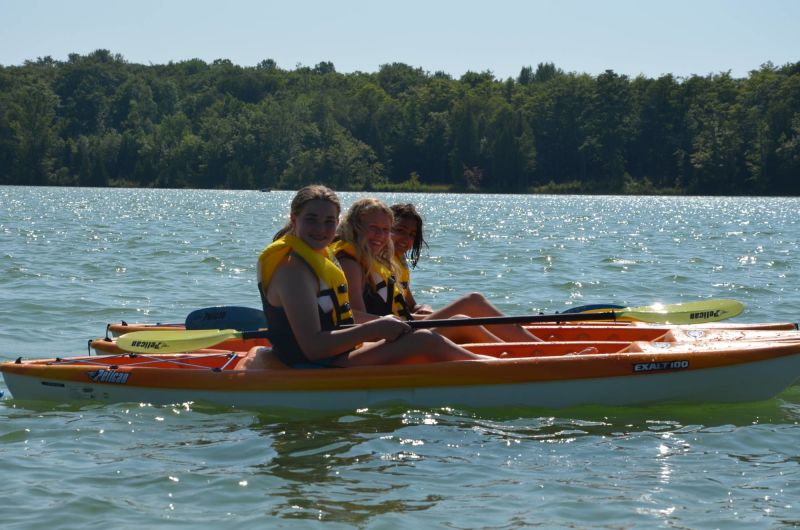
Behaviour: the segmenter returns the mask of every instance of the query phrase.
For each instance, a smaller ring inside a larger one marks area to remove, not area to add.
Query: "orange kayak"
[[[388,403],[400,403],[423,407],[457,406],[470,407],[504,407],[511,406],[557,408],[592,404],[615,406],[667,403],[720,403],[761,400],[773,397],[794,383],[800,375],[800,341],[728,340],[687,342],[554,342],[469,345],[470,351],[490,355],[503,351],[508,355],[494,359],[344,368],[290,369],[272,357],[265,369],[243,370],[237,367],[244,353],[144,355],[124,354],[72,358],[22,360],[0,364],[6,384],[14,399],[71,402],[93,400],[107,402],[145,402],[163,404],[202,401],[228,407],[333,410],[353,410]],[[268,348],[258,351],[269,359]]]

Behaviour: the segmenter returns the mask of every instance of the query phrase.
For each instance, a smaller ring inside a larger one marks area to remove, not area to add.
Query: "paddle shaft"
[[[470,322],[454,323],[446,323],[439,321],[435,324],[411,324],[417,328],[440,327],[453,327],[471,325],[520,324],[540,322],[580,321],[613,319],[640,320],[652,323],[700,323],[726,319],[738,315],[743,309],[743,305],[735,300],[713,300],[708,300],[674,304],[637,307],[627,307],[610,304],[597,304],[574,307],[556,315],[558,319],[548,315],[538,315],[515,317],[482,317],[466,319]],[[186,319],[186,329],[225,329],[248,330],[266,328],[268,324],[262,310],[253,308],[234,306],[220,306],[194,310]],[[607,316],[571,319],[564,314],[585,315],[589,313],[600,313]],[[670,322],[670,316],[691,315],[687,322]],[[422,320],[413,322],[435,322]],[[482,318],[492,319],[483,322]]]
[[[467,318],[415,320],[405,322],[413,329],[424,329],[446,327],[459,327],[485,325],[520,324],[542,322],[569,322],[603,320],[613,320],[617,319],[617,313],[610,312],[602,313],[580,314],[533,315],[502,316]],[[266,338],[269,330],[259,330],[255,331],[245,331],[240,333],[242,339]],[[340,326],[346,328],[357,326],[358,324]]]
[[[414,320],[406,322],[413,328],[418,329],[442,327],[451,327],[485,325],[520,324],[543,322],[567,322],[601,320],[616,320],[618,314],[614,312],[604,312],[602,313],[580,314],[562,314],[550,315],[546,314],[536,315],[501,316],[443,319],[421,320]]]

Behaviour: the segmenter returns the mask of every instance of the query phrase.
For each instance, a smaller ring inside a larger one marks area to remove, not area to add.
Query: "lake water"
[[[172,406],[15,404],[0,378],[0,499],[2,528],[190,527],[195,528],[526,528],[779,528],[800,526],[800,386],[794,386],[772,401],[731,406],[490,410],[381,408],[331,415],[284,414],[224,409],[194,404]],[[548,313],[590,303],[616,303],[632,306],[734,297],[747,307],[739,322],[796,321],[800,318],[799,199],[778,198],[708,198],[375,194],[388,202],[415,202],[425,217],[429,246],[413,278],[418,301],[439,306],[472,289],[483,292],[508,314]],[[255,258],[286,219],[292,192],[142,190],[0,187],[0,360],[85,354],[88,339],[103,335],[107,321],[182,321],[192,309],[214,305],[260,306],[255,280]],[[366,194],[342,193],[344,206]]]

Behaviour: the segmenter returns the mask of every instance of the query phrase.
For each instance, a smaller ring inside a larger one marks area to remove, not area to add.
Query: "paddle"
[[[711,299],[699,301],[673,304],[656,304],[647,306],[615,310],[616,320],[630,320],[651,323],[676,324],[693,324],[719,321],[734,317],[742,313],[744,307],[742,303],[732,299]],[[607,309],[602,308],[598,309],[590,309],[578,314],[586,315],[607,312]]]
[[[241,306],[213,306],[192,311],[186,318],[184,327],[188,330],[209,329],[230,329],[243,330],[264,328],[268,326],[263,311],[259,309]],[[614,304],[589,304],[570,308],[561,312],[567,314],[589,312],[589,311],[622,309],[626,306]]]
[[[225,329],[248,330],[266,328],[267,322],[262,310],[243,306],[215,306],[194,310],[188,315],[185,321],[185,329],[190,330],[215,329]],[[631,310],[625,306],[614,304],[591,304],[572,307],[560,313],[567,314],[621,310]],[[684,304],[674,304],[670,307],[676,308]],[[636,309],[640,311],[646,311],[642,307]],[[652,309],[647,311],[656,311]]]
[[[610,311],[620,309],[624,309],[625,306],[613,304],[592,304],[588,305],[577,306],[563,311],[560,313],[567,314],[581,313],[602,310]]]
[[[735,316],[743,310],[743,304],[733,300],[710,300],[683,304],[659,305],[624,309],[619,311],[571,314],[507,316],[436,320],[415,320],[407,323],[413,328],[453,327],[479,325],[520,324],[542,322],[573,322],[603,320],[633,319],[654,323],[670,323],[674,324],[711,322],[721,320]],[[116,344],[125,351],[144,353],[168,353],[183,352],[210,347],[230,339],[244,339],[267,338],[268,330],[247,331],[225,330],[144,331],[130,333],[120,336]]]
[[[239,306],[217,306],[194,310],[186,317],[185,326],[187,330],[210,329],[226,329],[249,330],[267,327],[266,317],[261,309]]]

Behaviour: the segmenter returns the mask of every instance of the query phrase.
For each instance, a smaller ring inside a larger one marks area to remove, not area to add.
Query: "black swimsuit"
[[[339,358],[347,356],[353,349],[319,361],[312,361],[304,354],[293,333],[285,311],[280,307],[271,306],[265,300],[263,309],[269,324],[268,337],[272,345],[273,353],[284,363],[291,367],[299,368],[306,367],[335,367],[335,363]]]
[[[403,296],[401,291],[395,287],[395,278],[391,277],[387,286],[386,282],[380,282],[374,289],[368,281],[364,287],[363,296],[365,308],[368,313],[381,316],[395,313],[393,301],[398,303],[400,307],[400,314],[396,315],[409,321],[414,319]],[[392,293],[394,298],[388,296],[386,301],[377,291],[386,286],[387,293]]]

